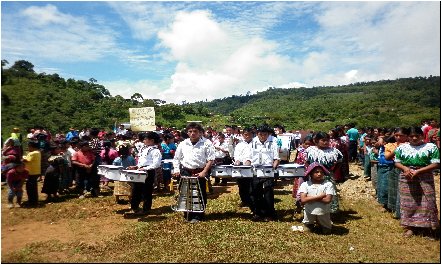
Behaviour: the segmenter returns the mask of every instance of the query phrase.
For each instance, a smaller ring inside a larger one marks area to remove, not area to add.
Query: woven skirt
[[[439,226],[435,190],[434,177],[432,173],[425,173],[408,180],[402,173],[400,176],[399,183],[400,201],[401,221],[401,225],[409,227],[436,228]]]
[[[114,181],[114,196],[130,196],[131,194],[132,189],[132,185],[128,182]]]
[[[398,200],[399,182],[400,169],[396,168],[395,168],[389,172],[388,181],[388,199],[387,208],[394,212],[399,211],[399,205],[397,204]]]

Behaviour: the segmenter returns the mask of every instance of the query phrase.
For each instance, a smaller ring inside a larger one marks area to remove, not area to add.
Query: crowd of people
[[[399,219],[405,229],[404,236],[410,236],[424,230],[434,232],[439,226],[437,211],[433,172],[440,168],[440,126],[435,120],[423,121],[422,126],[406,128],[356,128],[355,124],[337,126],[328,132],[314,132],[286,131],[283,125],[270,126],[266,124],[243,128],[239,126],[225,126],[220,132],[192,121],[185,129],[165,128],[158,124],[155,131],[136,133],[122,125],[114,131],[86,128],[80,131],[71,127],[67,133],[57,133],[54,137],[49,131],[39,127],[31,129],[24,140],[18,128],[14,128],[10,138],[5,141],[2,150],[2,181],[8,185],[8,207],[35,206],[39,203],[38,181],[43,182],[41,192],[47,195],[45,202],[55,202],[65,194],[77,194],[79,198],[96,197],[112,189],[115,196],[128,195],[132,214],[143,215],[150,213],[154,192],[172,192],[172,179],[184,176],[197,176],[204,201],[207,205],[207,193],[213,192],[213,185],[225,185],[234,179],[224,178],[215,178],[212,184],[211,168],[220,165],[242,165],[256,167],[271,167],[275,172],[275,178],[240,178],[235,180],[238,186],[241,206],[250,208],[252,221],[270,221],[279,219],[275,210],[274,187],[279,179],[277,169],[279,165],[293,163],[304,166],[306,176],[293,179],[293,195],[295,212],[304,213],[303,222],[307,230],[315,230],[315,224],[326,234],[331,233],[333,213],[339,213],[339,196],[336,185],[347,180],[350,174],[349,165],[353,163],[363,166],[365,181],[371,181],[376,191],[376,199],[384,211],[392,212],[394,217]],[[145,182],[126,182],[114,181],[114,186],[108,186],[111,181],[97,171],[100,165],[116,165],[128,170],[144,171],[146,175]],[[290,139],[289,148],[294,155],[294,160],[281,156],[283,136]],[[186,220],[192,223],[204,221],[204,213],[185,214]],[[25,186],[27,195],[27,202],[22,201]],[[171,159],[174,163],[162,163]]]

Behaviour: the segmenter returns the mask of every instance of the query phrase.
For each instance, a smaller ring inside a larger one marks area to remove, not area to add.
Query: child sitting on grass
[[[302,183],[299,190],[301,197],[301,203],[304,204],[304,217],[303,222],[307,231],[313,231],[316,221],[322,229],[322,234],[330,234],[331,232],[332,224],[330,216],[330,203],[336,194],[336,192],[331,182],[323,179],[325,175],[329,175],[330,173],[325,167],[317,162],[310,164],[306,170],[305,175],[310,179],[307,181]]]

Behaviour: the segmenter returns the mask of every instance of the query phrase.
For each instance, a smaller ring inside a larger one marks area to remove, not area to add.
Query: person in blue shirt
[[[350,128],[346,133],[349,138],[349,162],[353,162],[356,160],[357,162],[357,154],[358,156],[357,147],[357,142],[359,137],[359,133],[357,129],[356,130],[355,125],[354,123],[350,123],[349,126]]]
[[[79,134],[77,130],[74,129],[76,128],[71,127],[70,129],[69,127],[69,131],[66,135],[66,141],[70,141],[73,137],[79,137]]]

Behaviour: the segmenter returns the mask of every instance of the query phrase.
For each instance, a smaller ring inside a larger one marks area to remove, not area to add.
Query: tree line
[[[145,99],[139,92],[126,99],[119,95],[113,95],[93,78],[86,80],[65,79],[57,74],[36,73],[31,62],[23,60],[17,61],[10,66],[8,61],[2,60],[1,74],[2,78],[1,102],[2,106],[2,138],[8,137],[13,127],[19,127],[24,134],[26,129],[39,125],[53,132],[65,132],[72,126],[77,128],[96,127],[111,130],[114,124],[129,121],[129,108],[154,107],[156,114],[156,122],[168,127],[183,128],[188,120],[201,120],[206,125],[219,128],[227,124],[235,124],[245,126],[266,122],[270,124],[283,124],[286,128],[327,130],[337,124],[343,124],[353,121],[359,126],[407,126],[419,123],[422,119],[433,118],[440,120],[440,76],[403,78],[394,80],[384,80],[373,82],[361,82],[344,86],[325,86],[309,88],[299,88],[285,89],[272,87],[256,94],[236,95],[207,102],[202,101],[193,103],[173,104],[160,99]]]

